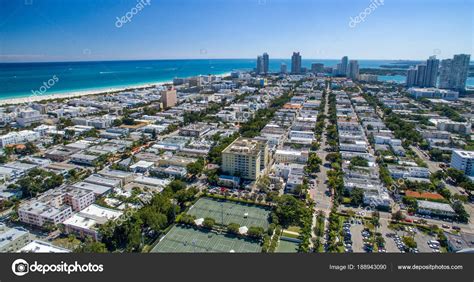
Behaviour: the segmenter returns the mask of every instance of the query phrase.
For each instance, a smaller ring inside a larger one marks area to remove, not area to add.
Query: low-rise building
[[[432,123],[435,124],[436,128],[441,131],[445,131],[467,135],[471,134],[471,130],[472,124],[469,122],[457,122],[447,119],[432,118],[432,119],[428,120]]]
[[[274,158],[275,162],[285,163],[289,162],[294,163],[299,163],[304,164],[308,161],[309,153],[308,151],[285,150],[280,149],[279,149],[275,151]]]
[[[89,183],[108,187],[113,188],[117,188],[121,187],[122,183],[121,179],[105,177],[103,175],[97,174],[92,174],[83,181]]]
[[[15,252],[22,248],[30,242],[30,235],[28,231],[24,229],[20,228],[10,228],[6,227],[3,223],[0,223],[0,253],[10,253]]]
[[[24,131],[14,132],[10,132],[4,135],[0,136],[0,148],[4,148],[8,145],[19,144],[23,144],[28,142],[32,142],[37,140],[40,139],[40,133],[34,131],[28,130],[22,130]]]
[[[447,247],[449,252],[473,252],[474,250],[474,234],[472,234],[461,232],[459,234],[455,234],[448,232],[444,233],[447,239]]]
[[[430,174],[430,172],[428,168],[423,167],[401,166],[394,165],[390,165],[389,164],[388,169],[391,175],[394,179],[407,178],[429,178]]]
[[[54,161],[62,162],[69,159],[73,154],[77,153],[80,149],[72,148],[64,146],[58,146],[53,148],[46,151],[45,156],[45,157]]]
[[[22,204],[21,204],[18,210],[19,219],[23,222],[29,224],[38,226],[42,226],[47,223],[55,225],[61,223],[65,220],[72,216],[72,208],[67,205],[61,205],[53,204],[49,202],[43,202],[39,200],[34,199]]]
[[[201,137],[202,136],[207,133],[211,130],[210,126],[204,123],[194,123],[180,129],[179,130],[179,134],[183,136]]]
[[[83,153],[76,153],[72,155],[71,156],[71,162],[75,163],[76,164],[89,166],[93,166],[98,162],[100,157],[99,155]]]
[[[69,253],[72,251],[67,249],[56,246],[47,242],[42,241],[38,240],[34,240],[22,248],[17,252],[22,253]]]
[[[79,211],[87,207],[92,204],[95,200],[95,196],[93,192],[89,190],[79,188],[71,186],[61,188],[60,192],[64,193],[63,198],[64,196],[64,203],[70,205],[74,211]]]
[[[73,233],[78,235],[81,237],[90,237],[94,239],[94,240],[98,240],[100,235],[98,231],[98,227],[103,224],[110,220],[120,217],[123,213],[122,211],[114,210],[106,208],[93,204],[82,210],[65,221],[64,220],[65,231],[68,233]]]
[[[417,212],[420,214],[432,215],[444,217],[454,217],[456,214],[452,207],[449,204],[436,202],[422,200],[418,200],[417,203],[418,203],[418,207]]]
[[[438,98],[446,100],[457,100],[459,97],[459,92],[451,90],[442,89],[434,88],[424,88],[412,87],[414,88],[409,88],[407,92],[413,97],[416,99],[423,98]]]

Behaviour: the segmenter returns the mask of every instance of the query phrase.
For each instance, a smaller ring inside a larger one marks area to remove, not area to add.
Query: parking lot
[[[353,223],[350,228],[352,236],[353,245],[352,246],[354,252],[356,253],[360,253],[365,252],[364,247],[364,243],[363,238],[361,233],[365,226],[361,223],[359,224],[356,222]]]
[[[438,252],[435,250],[439,250],[439,248],[433,248],[428,245],[428,242],[431,241],[436,240],[436,238],[422,232],[418,232],[415,236],[415,240],[417,243],[418,248],[421,253],[427,253]]]
[[[380,230],[384,237],[385,241],[385,246],[388,253],[398,253],[406,250],[405,245],[402,239],[403,236],[412,236],[417,244],[417,248],[411,251],[417,253],[427,253],[438,252],[440,251],[439,244],[436,243],[436,237],[422,232],[415,227],[408,227],[404,230],[393,230],[388,228],[385,223],[382,223]],[[430,244],[427,242],[431,242]]]

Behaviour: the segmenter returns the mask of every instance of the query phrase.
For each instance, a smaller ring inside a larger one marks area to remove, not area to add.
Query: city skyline
[[[0,62],[133,60],[172,59],[255,58],[255,54],[267,52],[274,58],[289,58],[293,51],[299,51],[304,58],[319,59],[335,59],[346,55],[351,58],[380,60],[385,59],[418,60],[434,55],[442,59],[461,53],[472,54],[472,5],[464,1],[455,1],[457,5],[443,3],[439,1],[425,5],[425,0],[413,1],[384,2],[352,28],[351,21],[367,8],[370,2],[364,1],[352,1],[339,6],[337,2],[319,1],[214,1],[208,2],[192,1],[183,5],[169,1],[157,2],[152,1],[135,14],[128,22],[116,22],[135,6],[133,1],[117,3],[105,0],[99,5],[91,1],[64,4],[59,1],[32,2],[32,5],[25,5],[23,1],[12,2],[1,0],[3,8],[0,14],[4,20],[0,27],[0,35],[3,45],[0,54]],[[288,8],[298,12],[298,20],[288,14]],[[177,12],[180,16],[180,21],[176,22],[172,19]]]

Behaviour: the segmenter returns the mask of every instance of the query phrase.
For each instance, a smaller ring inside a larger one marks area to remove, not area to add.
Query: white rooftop
[[[26,245],[26,246],[22,248],[17,252],[22,253],[70,253],[71,251],[67,249],[55,246],[49,243],[41,241],[35,240]]]

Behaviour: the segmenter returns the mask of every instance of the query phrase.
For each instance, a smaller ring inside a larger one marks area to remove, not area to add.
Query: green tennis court
[[[278,246],[276,250],[277,253],[297,253],[299,248],[299,244],[295,242],[282,239],[279,240]]]
[[[189,209],[188,214],[193,215],[197,218],[207,218],[205,217],[213,218],[218,224],[227,225],[230,223],[236,223],[242,226],[252,227],[250,226],[261,227],[267,229],[269,225],[269,218],[270,210],[266,208],[254,205],[250,205],[231,201],[218,200],[207,198],[201,198]]]
[[[152,250],[151,252],[170,253],[184,253],[188,252],[203,253],[208,253],[216,252],[227,253],[231,252],[240,253],[256,253],[261,252],[261,245],[257,242],[251,241],[237,237],[218,233],[211,231],[204,231],[192,228],[193,227],[178,226],[176,225],[166,234]]]

